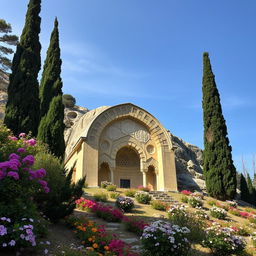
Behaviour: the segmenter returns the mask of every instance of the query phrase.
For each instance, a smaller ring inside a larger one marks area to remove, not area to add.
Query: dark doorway
[[[130,188],[130,179],[120,179],[120,188]]]

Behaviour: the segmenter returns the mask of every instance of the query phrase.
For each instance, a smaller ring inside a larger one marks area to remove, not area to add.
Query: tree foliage
[[[219,199],[233,199],[236,193],[236,171],[233,162],[231,152],[232,151],[227,134],[227,129],[224,117],[223,117],[219,93],[215,81],[215,77],[212,71],[211,65],[208,53],[204,53],[203,58],[203,85],[202,89],[203,93],[203,103],[202,101],[203,109],[204,131],[204,151],[203,155],[204,167],[204,172],[206,180],[206,186],[207,190],[210,195]]]
[[[249,190],[248,189],[247,182],[243,174],[240,174],[239,180],[240,186],[240,196],[241,200],[246,201],[244,202],[248,202],[248,200],[250,196]]]
[[[64,130],[65,126],[63,122],[64,116],[64,106],[62,102],[62,96],[61,95],[54,97],[51,102],[49,109],[47,113],[41,120],[40,125],[38,131],[38,139],[43,142],[47,144],[48,144],[50,150],[55,156],[60,157],[62,158],[64,154],[65,148],[64,134]]]
[[[10,77],[10,81],[8,89],[8,101],[6,107],[6,112],[4,121],[7,126],[16,134],[23,132],[27,133],[31,131],[33,135],[36,135],[39,121],[39,91],[37,78],[41,63],[40,55],[41,45],[39,41],[40,26],[41,20],[39,16],[41,8],[41,0],[30,0],[27,11],[25,23],[20,40],[17,46],[12,65],[12,71]]]
[[[72,95],[68,94],[64,94],[63,97],[63,103],[65,107],[74,107],[75,103],[76,105],[76,100]]]
[[[10,69],[11,67],[11,61],[8,56],[8,55],[13,53],[13,49],[9,46],[13,46],[17,45],[18,41],[18,37],[15,35],[9,33],[12,33],[12,29],[11,24],[7,23],[4,19],[0,19],[0,33],[2,34],[0,37],[0,43],[1,41],[0,48],[0,71],[4,72],[4,73]],[[0,72],[0,74],[0,80],[2,77]]]
[[[51,100],[58,95],[62,95],[62,80],[60,76],[61,72],[61,67],[62,61],[60,57],[59,37],[58,24],[57,17],[54,23],[54,28],[51,35],[49,48],[48,48],[43,70],[39,93],[40,103],[40,114],[41,118],[47,114]]]

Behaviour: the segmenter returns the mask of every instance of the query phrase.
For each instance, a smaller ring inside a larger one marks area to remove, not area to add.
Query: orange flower
[[[109,250],[109,246],[104,246],[104,248],[107,252]]]
[[[98,249],[98,244],[96,243],[95,243],[91,246],[96,249],[97,247]]]
[[[92,230],[91,228],[92,232],[95,232],[93,233],[97,232],[97,228],[92,228]]]
[[[93,240],[90,236],[90,238],[88,238],[88,241],[92,241]]]

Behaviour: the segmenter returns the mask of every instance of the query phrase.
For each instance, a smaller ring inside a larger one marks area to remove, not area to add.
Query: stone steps
[[[175,203],[178,201],[176,201],[170,196],[166,193],[162,191],[150,191],[149,193],[154,200],[158,200],[166,203]]]

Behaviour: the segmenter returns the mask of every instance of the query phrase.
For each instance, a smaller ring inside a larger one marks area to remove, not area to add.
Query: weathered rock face
[[[196,146],[190,144],[175,136],[170,133],[176,158],[175,159],[178,184],[178,188],[182,190],[182,189],[197,190],[205,190],[205,182],[203,178],[203,172],[202,167],[203,163],[202,156],[202,150]]]
[[[66,142],[68,137],[71,131],[71,129],[70,129],[80,118],[82,116],[89,111],[87,108],[82,107],[78,106],[73,106],[75,107],[69,108],[66,107],[64,111],[64,123],[66,127],[65,131],[64,132],[64,138]]]

